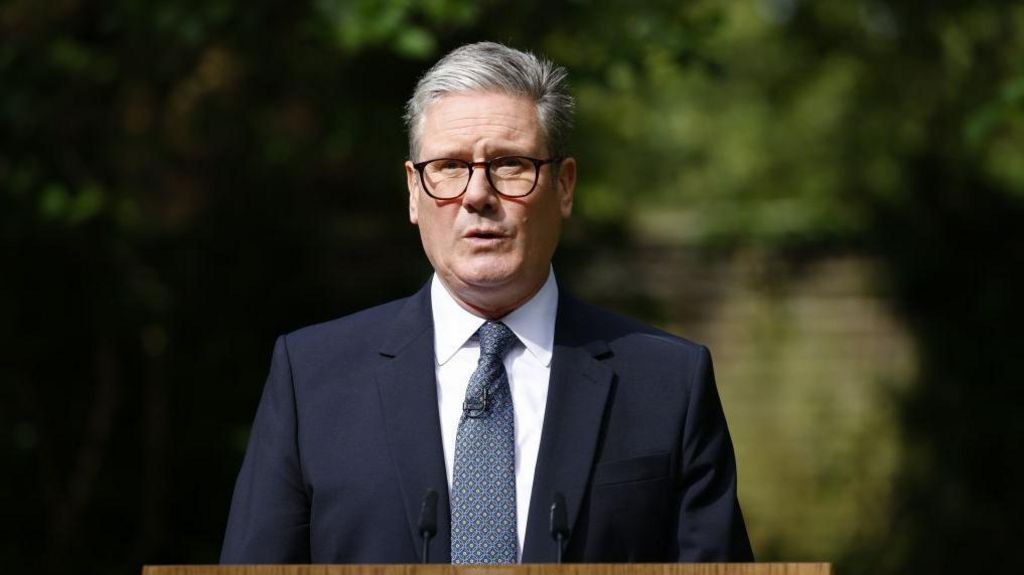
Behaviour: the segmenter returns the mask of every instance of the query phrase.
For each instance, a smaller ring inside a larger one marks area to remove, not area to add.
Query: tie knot
[[[495,356],[502,358],[518,340],[513,332],[504,323],[488,321],[481,326],[477,333],[479,340],[482,355]]]

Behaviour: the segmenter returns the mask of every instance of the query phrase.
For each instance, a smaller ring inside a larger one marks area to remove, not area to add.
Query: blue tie
[[[477,369],[470,378],[463,413],[457,433],[452,498],[452,564],[513,564],[517,562],[517,528],[514,455],[514,411],[503,357],[518,340],[504,323],[487,321],[477,332],[481,351]]]

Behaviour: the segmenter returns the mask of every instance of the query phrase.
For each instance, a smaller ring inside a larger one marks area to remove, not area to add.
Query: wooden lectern
[[[274,565],[232,566],[145,566],[141,575],[832,575],[831,564],[827,563],[709,563],[703,564],[532,564],[509,566],[483,566],[425,565]]]

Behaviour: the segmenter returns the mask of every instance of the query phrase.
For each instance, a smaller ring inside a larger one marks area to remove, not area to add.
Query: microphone
[[[566,541],[570,534],[564,496],[559,492],[555,492],[553,496],[550,511],[550,532],[557,545],[557,564],[563,563],[563,554]]]
[[[434,489],[428,488],[422,501],[421,510],[418,525],[418,530],[420,535],[423,540],[422,561],[423,565],[429,563],[429,540],[437,534],[437,508],[438,494]]]
[[[464,400],[463,409],[465,415],[470,418],[478,418],[483,416],[487,411],[489,407],[489,394],[487,388],[483,388],[483,395],[481,399],[473,398]]]

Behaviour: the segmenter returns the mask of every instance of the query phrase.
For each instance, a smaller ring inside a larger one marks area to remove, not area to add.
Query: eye
[[[460,177],[466,173],[468,169],[467,164],[459,160],[449,159],[440,159],[429,162],[426,167],[427,172],[432,176],[443,177]]]
[[[517,176],[532,170],[533,166],[532,162],[527,158],[519,156],[510,156],[493,159],[491,163],[491,171],[496,175],[502,177],[512,177]]]

